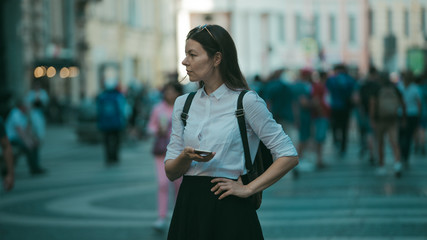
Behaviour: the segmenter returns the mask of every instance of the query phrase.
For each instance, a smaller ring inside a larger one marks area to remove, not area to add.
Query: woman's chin
[[[189,77],[189,81],[192,82],[198,82],[201,80],[199,79],[194,78],[190,77]]]

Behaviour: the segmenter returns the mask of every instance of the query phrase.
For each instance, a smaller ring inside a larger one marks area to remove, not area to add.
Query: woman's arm
[[[173,181],[177,179],[186,173],[190,166],[192,161],[205,162],[210,161],[215,155],[215,151],[211,154],[206,156],[202,156],[198,154],[194,153],[194,148],[188,147],[186,147],[177,158],[173,159],[169,159],[165,161],[165,166],[166,176],[167,176],[169,180]]]
[[[213,183],[218,183],[210,190],[217,195],[221,194],[218,199],[222,199],[230,195],[234,195],[242,198],[246,198],[256,193],[264,190],[279,180],[288,172],[298,164],[298,156],[291,156],[287,157],[281,157],[274,161],[272,165],[261,175],[248,184],[244,186],[240,177],[238,181],[236,181],[224,178],[216,178],[211,181]]]
[[[250,183],[246,185],[250,190],[250,196],[265,189],[269,187],[275,183],[279,180],[293,168],[298,165],[299,161],[298,156],[289,156],[285,157],[281,157],[274,161],[270,167],[261,175]]]

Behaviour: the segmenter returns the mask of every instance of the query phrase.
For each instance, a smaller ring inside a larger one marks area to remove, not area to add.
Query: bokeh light
[[[79,74],[79,68],[74,66],[69,68],[70,73],[70,77],[77,77]]]
[[[50,78],[54,77],[56,74],[56,69],[54,67],[50,66],[47,70],[47,76]]]
[[[46,74],[46,68],[43,66],[39,66],[35,68],[34,71],[34,76],[35,78],[39,78],[45,76]]]
[[[63,78],[68,78],[70,75],[70,71],[67,67],[63,67],[60,71],[60,77]]]

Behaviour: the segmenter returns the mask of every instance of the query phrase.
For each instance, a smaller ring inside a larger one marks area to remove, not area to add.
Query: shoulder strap
[[[197,92],[191,92],[188,96],[185,103],[183,110],[181,114],[181,119],[183,123],[184,126],[186,126],[186,121],[188,118],[188,112],[191,105],[193,99],[196,93]]]
[[[248,142],[246,126],[245,121],[245,115],[242,101],[244,96],[248,91],[247,90],[243,90],[239,95],[237,105],[237,109],[235,113],[238,121],[240,133],[244,149],[245,160],[245,164],[246,168],[249,172],[252,171],[253,167],[250,154]]]

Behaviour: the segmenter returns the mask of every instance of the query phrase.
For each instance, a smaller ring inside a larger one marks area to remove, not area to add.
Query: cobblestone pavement
[[[156,232],[151,227],[157,216],[156,205],[156,186],[153,160],[150,154],[150,141],[139,142],[135,144],[126,143],[123,147],[121,165],[114,167],[104,167],[102,147],[98,144],[89,145],[77,142],[72,127],[49,127],[47,139],[41,153],[43,165],[48,169],[48,174],[38,177],[30,176],[24,159],[19,159],[16,168],[16,187],[11,193],[0,192],[0,240],[109,240],[166,239],[165,233]],[[293,239],[305,240],[344,239],[381,240],[385,239],[412,240],[427,239],[427,157],[414,156],[409,170],[405,171],[401,179],[394,178],[392,171],[392,156],[388,149],[386,158],[389,173],[384,176],[377,176],[374,169],[365,158],[359,158],[354,136],[347,157],[337,157],[329,143],[326,147],[325,158],[328,167],[320,171],[309,171],[308,167],[314,156],[309,151],[299,166],[301,171],[300,179],[294,180],[291,173],[265,191],[263,205],[258,212],[266,240]]]

